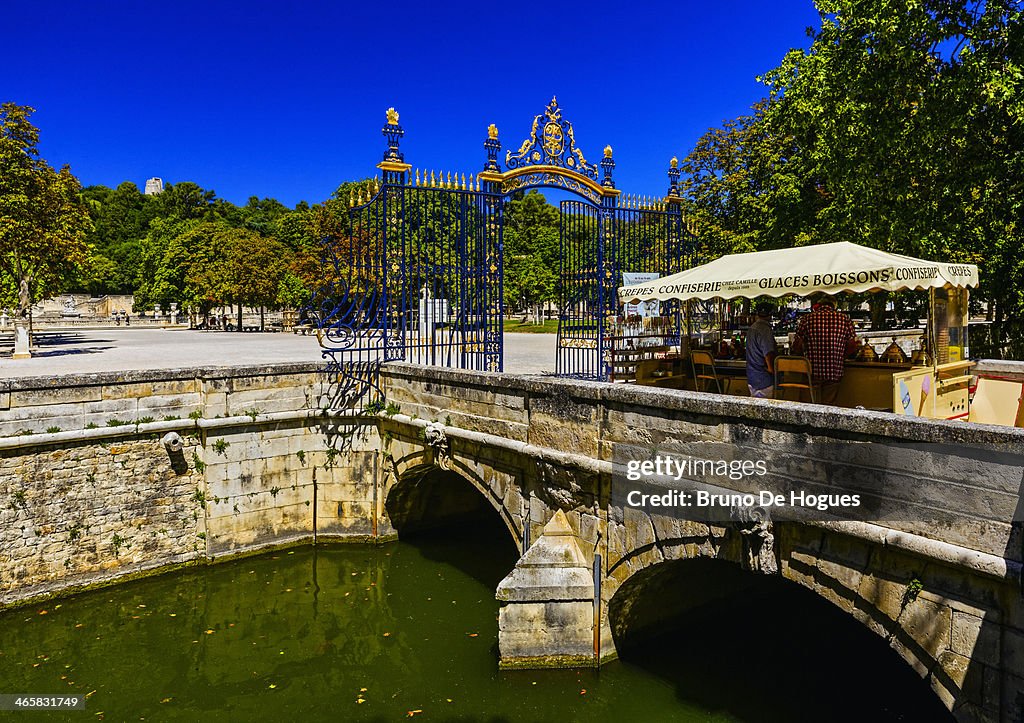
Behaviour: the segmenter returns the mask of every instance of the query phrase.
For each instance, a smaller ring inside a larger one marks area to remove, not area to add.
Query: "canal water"
[[[515,550],[505,541],[423,538],[381,546],[345,545],[300,548],[141,580],[0,614],[0,693],[87,695],[87,712],[4,714],[12,720],[209,721],[391,721],[404,719],[475,721],[873,721],[946,720],[945,712],[908,668],[887,658],[886,644],[863,631],[833,636],[828,609],[823,619],[805,611],[775,612],[757,600],[757,613],[734,607],[678,627],[647,648],[628,651],[628,660],[611,662],[599,670],[498,671],[495,586],[515,562]],[[749,615],[794,616],[798,629],[779,631]]]

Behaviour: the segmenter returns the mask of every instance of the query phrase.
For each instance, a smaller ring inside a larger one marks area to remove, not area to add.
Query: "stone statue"
[[[742,563],[744,568],[750,571],[765,574],[778,574],[773,527],[769,511],[762,507],[751,507],[733,506],[730,511],[735,526],[741,533],[744,557]]]
[[[21,278],[19,289],[19,316],[22,318],[27,318],[29,314],[29,310],[31,306],[31,300],[29,288],[29,277]]]
[[[433,450],[435,460],[439,467],[446,470],[451,469],[450,451],[449,444],[445,430],[445,426],[438,422],[432,422],[424,429],[426,445]]]

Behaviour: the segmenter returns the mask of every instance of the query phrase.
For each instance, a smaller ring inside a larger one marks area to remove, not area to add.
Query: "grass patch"
[[[503,325],[504,332],[509,333],[557,333],[558,323],[558,319],[547,319],[544,323],[539,325],[531,323],[522,324],[517,320],[504,320]]]

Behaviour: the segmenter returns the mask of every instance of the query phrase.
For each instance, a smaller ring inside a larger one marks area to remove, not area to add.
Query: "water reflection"
[[[633,654],[632,663],[611,663],[600,671],[578,670],[500,672],[496,664],[497,608],[493,593],[497,580],[511,568],[506,539],[494,545],[477,536],[473,540],[423,537],[382,547],[357,545],[298,549],[143,580],[0,616],[0,675],[5,692],[88,694],[89,719],[185,721],[204,720],[392,720],[409,717],[473,721],[625,721],[838,720],[852,699],[820,697],[806,706],[820,670],[830,677],[849,674],[836,666],[852,654],[847,638],[833,638],[825,649],[796,654],[754,634],[737,632],[708,618]],[[18,720],[84,720],[82,713],[23,715]],[[876,690],[853,689],[866,702],[876,698]],[[732,623],[750,613],[738,609],[725,612]]]

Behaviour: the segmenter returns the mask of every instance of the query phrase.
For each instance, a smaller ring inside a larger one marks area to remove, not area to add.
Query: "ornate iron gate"
[[[617,288],[628,283],[623,274],[644,274],[649,278],[673,274],[686,268],[691,259],[690,229],[686,225],[678,203],[625,196],[617,208],[607,204],[602,207],[579,201],[562,201],[560,239],[561,251],[559,325],[556,347],[556,375],[575,378],[606,381],[612,377],[612,349],[624,326],[632,323],[617,300]],[[663,328],[660,335],[667,344],[678,345],[680,332],[677,304],[662,303],[654,315],[648,316],[647,330],[656,318]],[[674,180],[678,174],[673,158]],[[633,325],[643,327],[645,322],[640,320]]]
[[[678,204],[626,197],[622,199],[622,207],[596,207],[581,201],[563,201],[561,205],[561,260],[558,337],[556,345],[555,372],[558,376],[605,381],[612,377],[612,348],[616,340],[623,338],[623,329],[631,325],[650,331],[653,322],[666,344],[679,345],[680,325],[678,303],[663,303],[643,320],[633,321],[618,302],[617,288],[631,283],[627,274],[645,273],[646,280],[682,271],[690,260],[688,231]]]
[[[506,152],[504,172],[499,163],[498,129],[492,124],[484,144],[486,160],[482,171],[474,175],[412,171],[399,148],[403,131],[396,110],[389,108],[383,132],[388,146],[379,167],[383,178],[358,197],[353,196],[341,231],[323,242],[323,283],[309,307],[335,389],[335,404],[348,406],[372,390],[371,406],[380,403],[379,367],[382,362],[397,360],[477,370],[503,371],[502,224],[505,198],[513,192],[539,187],[566,189],[586,200],[562,203],[561,309],[556,362],[557,374],[603,380],[610,374],[609,343],[618,308],[615,292],[624,271],[654,271],[664,275],[681,269],[686,256],[676,162],[672,162],[669,193],[659,207],[632,199],[621,200],[611,176],[615,165],[609,145],[599,163],[589,163],[576,145],[572,127],[553,98],[545,111],[535,117],[530,135],[515,152]]]

